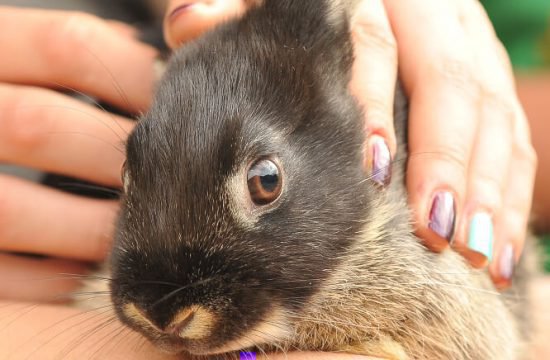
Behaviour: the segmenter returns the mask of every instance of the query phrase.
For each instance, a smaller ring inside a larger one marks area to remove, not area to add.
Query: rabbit
[[[497,293],[486,271],[473,269],[452,248],[437,255],[426,249],[415,235],[404,183],[406,161],[393,161],[391,182],[386,188],[376,184],[362,164],[365,139],[362,110],[348,90],[353,59],[349,20],[359,0],[260,0],[241,18],[228,21],[173,53],[149,111],[142,118],[127,140],[127,160],[123,169],[124,192],[110,263],[110,291],[114,309],[121,322],[142,334],[162,350],[195,359],[237,359],[241,351],[272,352],[309,351],[345,352],[394,359],[518,359],[527,357],[526,277],[518,278],[510,293]],[[398,153],[404,159],[407,153],[407,100],[397,85],[395,107],[395,126],[399,144]]]

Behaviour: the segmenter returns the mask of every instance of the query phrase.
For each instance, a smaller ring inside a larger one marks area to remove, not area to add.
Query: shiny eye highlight
[[[280,170],[276,163],[268,159],[260,159],[249,168],[247,175],[247,181],[248,187],[252,201],[257,205],[266,205],[272,203],[280,196],[282,189],[282,179]]]

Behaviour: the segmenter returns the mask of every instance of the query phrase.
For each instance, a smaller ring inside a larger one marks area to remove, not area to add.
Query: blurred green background
[[[498,36],[502,41],[506,47],[516,69],[529,69],[550,66],[550,0],[483,0],[482,2],[486,9],[495,27]]]

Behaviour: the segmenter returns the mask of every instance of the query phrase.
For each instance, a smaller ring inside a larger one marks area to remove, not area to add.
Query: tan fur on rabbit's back
[[[309,302],[305,312],[294,316],[298,324],[295,334],[289,337],[293,342],[278,344],[274,349],[289,351],[296,348],[303,349],[350,352],[392,359],[454,359],[458,360],[489,359],[512,359],[525,358],[526,345],[520,342],[516,320],[500,298],[506,296],[495,291],[486,273],[481,271],[472,270],[459,255],[450,250],[438,255],[429,254],[419,243],[411,242],[409,224],[392,228],[392,237],[403,244],[400,249],[400,257],[389,261],[388,256],[395,257],[395,250],[372,239],[382,239],[389,223],[407,217],[404,204],[386,203],[382,198],[378,207],[379,215],[370,222],[352,251],[348,252],[342,260],[342,266],[332,275],[324,288]],[[377,264],[372,259],[381,260]]]

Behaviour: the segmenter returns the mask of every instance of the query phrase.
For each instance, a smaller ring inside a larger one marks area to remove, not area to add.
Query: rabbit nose
[[[161,333],[175,337],[194,340],[203,339],[209,336],[212,332],[215,325],[215,315],[209,310],[201,306],[196,305],[188,306],[178,311],[167,325],[163,327],[159,326],[140,309],[134,303],[129,303],[123,307],[123,311],[126,316],[138,325],[145,328],[152,328]]]
[[[177,312],[169,324],[164,330],[164,333],[184,339],[196,340],[203,339],[211,335],[215,325],[215,315],[210,310],[198,305],[192,305]]]
[[[191,325],[195,316],[195,311],[192,309],[187,308],[187,309],[182,310],[176,315],[171,323],[165,328],[164,332],[172,336],[184,338],[186,333],[193,329]]]

